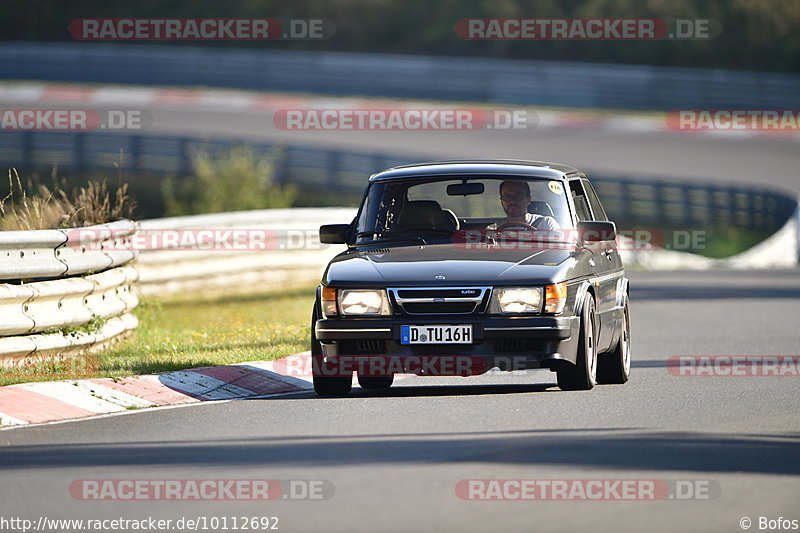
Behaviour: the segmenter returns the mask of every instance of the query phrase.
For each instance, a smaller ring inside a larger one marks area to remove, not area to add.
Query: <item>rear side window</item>
[[[600,221],[607,221],[608,218],[591,183],[587,180],[583,180],[584,189],[595,220]]]
[[[569,182],[570,189],[575,207],[577,216],[579,221],[587,221],[592,219],[588,201],[580,180],[573,180]]]

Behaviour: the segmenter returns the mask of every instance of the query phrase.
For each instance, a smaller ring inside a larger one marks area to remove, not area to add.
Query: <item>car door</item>
[[[610,252],[609,241],[600,241],[598,242],[584,242],[584,246],[592,252],[592,263],[594,263],[595,275],[592,281],[596,297],[596,307],[599,324],[598,349],[603,352],[609,346],[613,332],[612,313],[615,303],[617,276],[614,276],[614,258],[616,246]],[[605,214],[601,207],[594,214],[587,189],[594,192],[589,183],[584,179],[574,179],[569,182],[573,202],[579,221],[604,220]]]
[[[599,242],[597,265],[599,277],[599,285],[598,312],[602,322],[598,345],[601,349],[609,345],[613,340],[613,312],[617,304],[617,292],[619,288],[619,281],[623,275],[623,266],[615,240]],[[589,204],[593,219],[597,221],[608,221],[607,215],[591,183],[583,178],[582,183]]]
[[[569,181],[568,184],[573,205],[574,205],[577,221],[588,221],[592,220],[592,213],[581,180],[577,178]],[[582,241],[583,248],[587,250],[590,254],[589,264],[591,265],[593,275],[592,284],[598,273],[598,268],[602,268],[603,266],[600,260],[602,256],[600,253],[602,250],[602,243],[589,241]]]

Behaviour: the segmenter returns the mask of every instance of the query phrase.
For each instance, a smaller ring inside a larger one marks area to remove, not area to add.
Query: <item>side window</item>
[[[589,204],[580,180],[575,179],[569,182],[570,190],[576,210],[576,213],[579,221],[583,221],[592,220]]]
[[[594,220],[601,221],[608,221],[608,218],[591,183],[587,180],[583,180],[584,189],[593,213],[594,215]]]

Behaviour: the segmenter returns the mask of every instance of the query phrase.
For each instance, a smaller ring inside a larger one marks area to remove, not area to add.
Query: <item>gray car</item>
[[[598,383],[626,383],[630,373],[630,332],[628,283],[616,243],[616,227],[608,218],[589,180],[581,171],[565,165],[527,161],[479,160],[424,163],[393,168],[371,175],[356,218],[348,224],[325,225],[320,228],[321,242],[346,244],[348,249],[330,260],[319,287],[312,315],[312,352],[314,387],[321,395],[341,395],[349,393],[354,371],[362,388],[383,389],[390,387],[397,372],[424,375],[478,375],[492,368],[514,370],[543,368],[556,372],[559,387],[568,390],[592,389]]]

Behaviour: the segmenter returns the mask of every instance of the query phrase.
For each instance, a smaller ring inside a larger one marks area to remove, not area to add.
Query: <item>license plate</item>
[[[472,344],[472,325],[405,325],[401,327],[401,336],[400,343],[404,345],[415,344]]]

